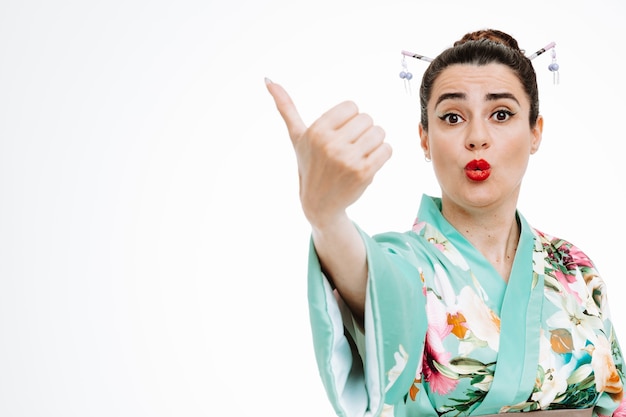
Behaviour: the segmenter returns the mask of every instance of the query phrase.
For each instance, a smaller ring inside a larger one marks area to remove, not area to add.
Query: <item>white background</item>
[[[556,41],[562,82],[553,87],[548,53],[535,61],[541,89],[541,109],[546,119],[542,149],[532,158],[519,208],[537,228],[573,241],[595,260],[608,285],[618,332],[626,339],[623,261],[625,174],[624,168],[626,93],[621,57],[626,39],[626,6],[618,0],[497,2],[491,1],[199,1],[183,0],[33,1],[3,0],[0,4],[0,416],[146,416],[333,415],[318,377],[312,349],[306,301],[306,256],[309,230],[299,207],[295,159],[283,124],[264,86],[266,76],[288,88],[307,123],[341,100],[352,99],[384,127],[395,154],[350,214],[369,233],[410,228],[422,193],[439,194],[433,175],[418,146],[418,82],[408,95],[398,75],[402,48],[433,57],[466,32],[491,26],[512,33],[529,52]],[[415,60],[410,67],[418,81],[426,65]]]

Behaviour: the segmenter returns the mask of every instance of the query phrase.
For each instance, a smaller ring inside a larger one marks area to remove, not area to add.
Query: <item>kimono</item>
[[[416,222],[410,231],[403,233],[386,233],[371,237],[361,232],[366,248],[369,273],[363,329],[359,326],[322,271],[312,243],[309,260],[308,291],[310,317],[317,365],[324,387],[338,416],[447,417],[593,407],[593,415],[611,416],[623,398],[623,359],[610,317],[605,286],[591,261],[574,245],[531,228],[520,213],[515,214],[522,230],[508,285],[492,266],[441,214],[441,199],[423,196]]]

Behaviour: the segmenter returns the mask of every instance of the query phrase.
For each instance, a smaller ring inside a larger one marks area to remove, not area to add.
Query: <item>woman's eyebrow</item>
[[[520,105],[519,101],[517,99],[513,94],[509,93],[490,93],[485,96],[486,101],[493,101],[501,99],[510,99],[514,101],[519,105]]]
[[[466,99],[466,94],[464,93],[445,93],[438,97],[438,98],[435,104],[435,107],[439,105],[442,101],[450,99]]]

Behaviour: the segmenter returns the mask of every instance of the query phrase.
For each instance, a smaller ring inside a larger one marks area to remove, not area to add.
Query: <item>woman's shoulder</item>
[[[540,241],[544,251],[551,261],[552,262],[557,262],[568,269],[573,269],[574,267],[583,268],[596,268],[588,255],[576,245],[570,241],[544,232],[534,227],[533,230]]]

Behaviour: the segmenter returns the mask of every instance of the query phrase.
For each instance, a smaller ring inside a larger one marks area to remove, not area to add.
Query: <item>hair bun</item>
[[[469,41],[476,41],[486,39],[494,42],[499,43],[518,51],[522,52],[519,47],[517,42],[515,38],[504,32],[498,30],[492,29],[487,29],[471,32],[466,34],[459,40],[454,43],[454,47],[465,43]]]

